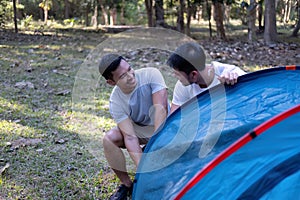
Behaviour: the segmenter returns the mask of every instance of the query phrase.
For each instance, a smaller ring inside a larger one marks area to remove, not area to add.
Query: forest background
[[[262,1],[220,0],[139,0],[117,0],[113,1],[101,0],[0,0],[0,114],[0,199],[107,199],[117,186],[118,182],[102,155],[95,155],[94,149],[99,147],[97,152],[101,151],[101,138],[105,132],[115,125],[108,112],[108,100],[111,89],[105,83],[103,79],[99,79],[97,87],[91,89],[94,96],[88,98],[93,107],[82,104],[83,111],[74,110],[73,94],[76,76],[90,53],[102,42],[129,29],[145,27],[161,27],[174,30],[187,35],[199,42],[214,60],[237,65],[248,72],[276,66],[300,64],[299,38],[300,18],[299,0],[266,0]],[[128,53],[126,57],[134,66],[141,67],[154,66],[161,69],[166,80],[171,95],[175,79],[164,63],[170,53],[159,49],[147,48],[149,49],[138,49]],[[84,138],[93,138],[95,141],[83,142]],[[133,176],[134,166],[131,170]]]

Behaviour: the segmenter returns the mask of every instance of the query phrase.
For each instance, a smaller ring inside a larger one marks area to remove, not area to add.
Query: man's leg
[[[127,172],[126,165],[126,160],[122,150],[120,149],[125,147],[123,136],[119,129],[118,128],[114,128],[107,132],[103,139],[103,143],[104,151],[106,158],[110,166],[120,180],[122,184],[128,188],[132,187],[132,182]]]

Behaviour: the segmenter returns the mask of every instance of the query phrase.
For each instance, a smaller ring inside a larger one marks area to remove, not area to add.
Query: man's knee
[[[115,144],[113,145],[120,146],[120,148],[123,144],[123,137],[119,130],[116,128],[114,128],[112,129],[106,133],[103,139],[103,142],[104,146],[109,145]]]

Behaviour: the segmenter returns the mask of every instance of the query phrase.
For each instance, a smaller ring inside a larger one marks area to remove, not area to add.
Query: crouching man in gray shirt
[[[142,154],[141,144],[146,144],[152,135],[160,126],[164,121],[168,113],[167,88],[162,75],[157,68],[145,68],[134,71],[122,56],[115,54],[108,54],[102,57],[99,66],[99,71],[106,80],[108,84],[114,87],[110,97],[109,108],[111,115],[118,126],[107,132],[103,139],[103,143],[105,155],[110,166],[122,183],[117,190],[110,198],[115,200],[120,199],[127,199],[127,195],[132,191],[132,181],[129,176],[126,169],[126,161],[121,148],[126,148],[137,167]]]

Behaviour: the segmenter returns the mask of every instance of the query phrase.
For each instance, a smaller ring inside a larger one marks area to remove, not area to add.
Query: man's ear
[[[116,85],[115,81],[114,81],[110,79],[106,80],[107,84],[112,85],[110,86],[115,86]]]
[[[195,70],[191,72],[190,71],[189,78],[194,81],[195,80],[197,80],[199,73],[199,72]]]

